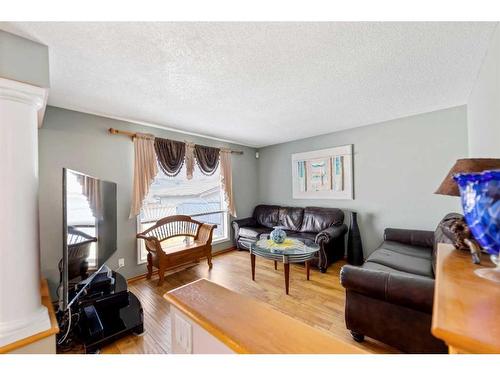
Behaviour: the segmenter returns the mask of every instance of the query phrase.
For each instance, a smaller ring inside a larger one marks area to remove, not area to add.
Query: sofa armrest
[[[232,223],[233,227],[236,226],[239,228],[246,226],[257,226],[258,224],[255,218],[251,217],[247,217],[249,218],[237,219],[239,220],[233,220]]]
[[[383,271],[367,269],[360,267],[346,265],[342,267],[340,274],[341,284],[347,289],[364,295],[373,298],[427,313],[432,313],[434,289],[434,280],[430,278],[393,273]]]
[[[315,239],[315,242],[319,244],[320,242],[328,243],[332,240],[337,238],[347,233],[347,226],[344,224],[339,225],[331,226],[318,233]]]
[[[232,221],[232,228],[233,226],[235,240],[239,239],[238,238],[238,233],[240,228],[248,226],[253,227],[257,226],[258,224],[255,218],[251,217],[247,217],[249,218],[245,218]]]
[[[432,248],[434,243],[434,231],[416,230],[402,229],[390,228],[386,228],[384,232],[384,240],[389,241],[393,241],[405,244],[430,248]]]

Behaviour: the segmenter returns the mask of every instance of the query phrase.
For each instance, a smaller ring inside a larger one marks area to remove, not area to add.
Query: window
[[[178,175],[174,177],[166,176],[159,167],[159,172],[151,186],[150,190],[143,203],[143,207],[138,219],[138,230],[141,232],[154,225],[156,221],[164,217],[178,214],[187,215],[198,221],[218,225],[213,234],[213,243],[221,242],[228,239],[228,215],[224,198],[224,194],[220,186],[220,172],[218,168],[213,175],[209,176],[202,174],[199,168],[195,166],[192,180],[187,180],[185,167],[184,165]],[[138,243],[138,263],[146,262],[147,252],[142,239]],[[185,239],[179,237],[164,241],[163,246],[173,245]]]

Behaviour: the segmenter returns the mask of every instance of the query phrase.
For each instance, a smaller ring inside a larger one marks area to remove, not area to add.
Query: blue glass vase
[[[480,269],[475,272],[480,276],[492,280],[500,282],[500,259],[499,255],[500,251],[500,170],[493,170],[480,173],[466,173],[454,175],[454,178],[458,185],[461,196],[461,202],[463,207],[465,219],[474,237],[484,250],[490,254],[491,259],[497,266],[496,268]]]
[[[283,229],[282,227],[276,226],[270,234],[270,239],[276,243],[280,244],[283,243],[286,238],[286,233]]]

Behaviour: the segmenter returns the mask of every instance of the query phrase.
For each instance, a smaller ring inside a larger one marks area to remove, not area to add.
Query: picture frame
[[[293,199],[333,199],[354,200],[353,172],[353,145],[350,144],[331,148],[299,153],[292,154],[292,191]]]

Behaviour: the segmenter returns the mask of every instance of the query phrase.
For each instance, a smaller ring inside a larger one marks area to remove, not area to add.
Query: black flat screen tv
[[[92,280],[95,275],[102,269],[106,262],[117,249],[117,187],[115,183],[101,180],[67,168],[63,168],[63,255],[59,267],[61,277],[59,309],[64,312],[69,308]]]

